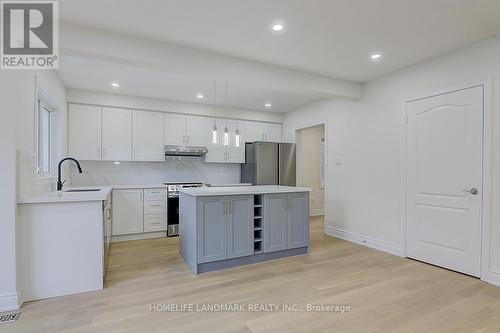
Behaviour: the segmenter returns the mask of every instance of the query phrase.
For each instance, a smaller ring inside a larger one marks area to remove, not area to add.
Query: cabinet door
[[[227,151],[225,146],[223,144],[225,121],[218,119],[216,120],[217,130],[218,130],[217,143],[214,144],[212,138],[212,132],[214,124],[214,120],[207,118],[205,122],[206,147],[208,151],[205,157],[205,162],[210,163],[226,163],[226,155]]]
[[[262,123],[256,122],[246,121],[245,124],[245,134],[246,132],[245,138],[245,142],[265,141],[264,140],[262,128]]]
[[[206,146],[206,139],[205,126],[206,118],[202,117],[192,116],[186,116],[186,121],[185,144],[188,146]]]
[[[229,144],[227,147],[227,155],[226,155],[228,163],[245,163],[245,146],[244,142],[245,138],[245,129],[242,123],[232,120],[228,122],[228,127],[230,135],[229,136]],[[235,147],[235,133],[237,128],[239,129],[240,137],[239,147]]]
[[[181,146],[185,144],[185,116],[176,114],[164,114],[164,125],[165,135],[164,133],[165,141],[165,145],[176,145]]]
[[[131,161],[132,141],[132,116],[130,110],[110,108],[102,108],[102,160],[113,161]]]
[[[143,190],[113,190],[113,235],[120,235],[142,233],[143,231]]]
[[[253,243],[254,239],[253,234],[253,196],[245,195],[233,196],[227,197],[227,258],[233,258],[252,255],[254,250]]]
[[[225,196],[214,196],[212,197],[202,197],[198,199],[198,210],[197,251],[198,263],[208,262],[222,260],[226,259],[226,213]]]
[[[132,160],[137,161],[165,161],[164,148],[164,127],[163,113],[156,112],[134,111],[132,114],[132,136],[133,140],[132,155]]]
[[[101,107],[81,105],[70,105],[68,119],[68,147],[69,155],[80,160],[101,160]]]
[[[309,242],[309,195],[306,191],[302,193],[291,193],[287,195],[288,199],[287,201],[288,207],[288,218],[287,225],[288,232],[287,239],[288,241],[287,248],[294,248],[308,246]]]
[[[264,123],[263,126],[264,141],[273,142],[279,142],[281,141],[282,133],[282,125],[280,124]]]
[[[287,249],[287,209],[285,203],[285,194],[266,194],[264,197],[263,206],[264,214],[263,218],[264,226],[263,235],[264,233],[264,253]]]

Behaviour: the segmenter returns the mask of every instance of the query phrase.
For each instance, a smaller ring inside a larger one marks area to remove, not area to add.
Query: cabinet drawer
[[[146,200],[159,200],[165,198],[166,194],[166,193],[165,189],[157,188],[159,189],[144,189],[144,195]]]
[[[144,202],[144,214],[165,214],[166,210],[165,208],[166,206],[165,198],[161,200],[148,200]]]
[[[144,218],[144,232],[166,231],[166,219],[165,214],[154,214],[152,215],[145,215]]]

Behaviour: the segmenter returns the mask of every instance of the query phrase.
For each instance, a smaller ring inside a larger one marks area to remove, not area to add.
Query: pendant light
[[[216,96],[216,82],[214,79],[213,87],[214,105],[214,123],[212,133],[212,142],[213,144],[217,144],[218,142],[218,134],[216,122],[217,111]]]
[[[234,146],[236,147],[240,147],[240,141],[239,122],[239,118],[238,109],[237,111],[236,120],[237,124],[236,122],[237,127],[235,133],[235,139]],[[239,82],[236,82],[236,98],[239,99]]]
[[[223,141],[224,146],[228,146],[229,144],[229,133],[227,125],[228,125],[228,115],[227,111],[228,93],[228,83],[226,80],[225,102],[226,112],[226,121],[224,131],[224,143]]]

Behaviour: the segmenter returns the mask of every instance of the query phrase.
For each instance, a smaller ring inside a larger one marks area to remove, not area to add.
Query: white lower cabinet
[[[118,189],[113,191],[113,229],[112,236],[118,236],[140,234],[144,233],[166,231],[166,192],[164,188],[148,189],[144,189]]]
[[[144,232],[150,232],[165,231],[166,229],[166,225],[165,214],[152,214],[150,215],[145,215],[144,218]]]
[[[143,189],[132,189],[128,190],[113,190],[113,230],[112,235],[114,236],[131,234],[142,233],[144,229],[144,213],[143,208],[144,204],[143,199]]]

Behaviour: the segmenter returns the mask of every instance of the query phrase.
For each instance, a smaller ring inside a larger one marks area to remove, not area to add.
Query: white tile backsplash
[[[76,167],[71,166],[71,186],[115,185],[137,185],[160,184],[164,182],[179,181],[192,181],[208,183],[240,183],[240,164],[220,164],[206,163],[202,162],[200,158],[176,157],[172,157],[163,162],[120,162],[120,164],[115,164],[115,162],[89,161],[82,161],[81,164],[83,170],[83,174],[78,173]]]

